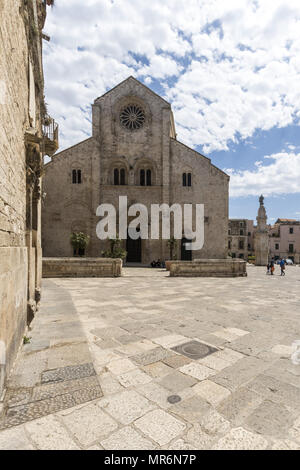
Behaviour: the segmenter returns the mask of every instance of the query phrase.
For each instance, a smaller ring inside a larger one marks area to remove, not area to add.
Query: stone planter
[[[50,278],[73,277],[120,277],[122,274],[122,259],[104,258],[93,258],[75,257],[73,258],[43,258],[43,278]]]
[[[246,267],[246,261],[237,259],[199,259],[201,260],[187,261],[173,261],[170,268],[170,276],[173,277],[242,277],[247,276]]]
[[[165,262],[165,266],[167,271],[170,271],[170,268],[171,264],[175,261],[173,260],[166,260]]]

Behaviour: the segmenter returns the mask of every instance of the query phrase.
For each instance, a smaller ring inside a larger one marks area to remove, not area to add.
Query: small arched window
[[[147,186],[151,186],[152,182],[151,181],[151,171],[149,168],[146,173],[146,182]]]
[[[120,169],[116,168],[115,167],[113,175],[114,185],[126,185],[126,170],[123,168]]]
[[[141,169],[140,172],[140,185],[143,186],[151,186],[152,184],[152,170],[150,169],[144,170],[146,169]]]
[[[76,170],[72,170],[72,183],[75,184],[77,183],[77,172]]]
[[[125,179],[125,169],[121,169],[120,172],[120,185],[124,185],[126,184]]]
[[[191,187],[192,185],[192,174],[190,173],[183,173],[182,178],[182,185],[185,187]]]
[[[81,184],[82,182],[82,177],[81,170],[77,170],[73,169],[72,172],[72,184]]]
[[[115,168],[117,169],[114,169],[114,185],[119,185],[119,169]]]

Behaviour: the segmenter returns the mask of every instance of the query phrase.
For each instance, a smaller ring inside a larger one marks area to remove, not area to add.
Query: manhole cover
[[[181,401],[181,397],[177,395],[171,395],[173,396],[169,396],[167,399],[168,402],[172,404],[175,404]]]
[[[200,342],[196,341],[190,341],[190,342],[171,348],[173,350],[191,359],[197,360],[201,358],[203,358],[219,350],[217,350],[217,349]]]

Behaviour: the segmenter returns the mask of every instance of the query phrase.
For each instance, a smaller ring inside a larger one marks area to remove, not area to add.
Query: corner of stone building
[[[6,346],[4,341],[0,340],[0,417],[1,415],[1,404],[2,396],[4,388],[5,381],[6,367]]]

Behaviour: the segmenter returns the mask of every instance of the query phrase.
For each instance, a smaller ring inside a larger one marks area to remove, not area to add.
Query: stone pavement
[[[300,338],[300,267],[288,267],[284,278],[279,277],[279,268],[274,277],[266,276],[264,268],[248,267],[248,278],[221,279],[213,278],[170,278],[165,271],[140,268],[126,268],[121,279],[60,279],[44,280],[42,306],[33,323],[30,343],[24,346],[8,383],[0,423],[0,449],[248,449],[300,449],[300,365],[293,365],[291,359],[292,343]]]

